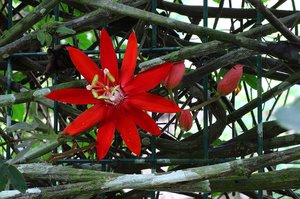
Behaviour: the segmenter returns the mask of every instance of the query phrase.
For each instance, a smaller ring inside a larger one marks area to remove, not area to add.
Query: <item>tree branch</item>
[[[59,0],[46,0],[39,4],[34,10],[29,13],[21,20],[11,28],[5,32],[4,33],[0,38],[0,46],[3,46],[15,40],[19,37],[24,33],[36,23],[39,21],[51,11],[59,2]]]
[[[176,20],[156,14],[151,13],[146,11],[118,3],[105,0],[96,1],[84,0],[72,0],[82,4],[86,4],[98,7],[116,14],[121,14],[135,18],[151,22],[151,23],[175,30],[178,30],[183,32],[187,32],[203,37],[207,36],[211,39],[213,39],[236,45],[242,47],[264,53],[283,58],[287,60],[299,62],[300,56],[295,57],[287,56],[284,54],[280,53],[274,49],[270,49],[267,43],[262,42],[252,39],[238,35],[235,35],[195,25]]]
[[[50,93],[51,91],[58,90],[66,88],[75,88],[84,87],[86,83],[84,80],[80,80],[82,81],[76,81],[68,82],[56,85],[53,86],[49,88],[45,88],[23,92],[13,94],[1,95],[0,96],[0,107],[9,105],[27,102],[32,101],[34,101]]]
[[[90,179],[91,181],[56,186],[44,188],[39,188],[40,193],[36,193],[35,197],[44,198],[61,198],[82,194],[82,192],[89,193],[94,193],[115,191],[128,188],[131,189],[148,189],[162,187],[171,187],[176,186],[180,183],[195,181],[202,182],[193,188],[199,191],[204,188],[208,191],[212,190],[208,181],[204,181],[232,175],[243,176],[248,176],[253,172],[265,167],[292,161],[300,158],[300,147],[296,147],[288,150],[262,155],[263,156],[239,160],[218,164],[181,170],[160,174],[114,174],[85,170],[79,170],[66,167],[46,165],[44,164],[17,165],[18,168],[26,177],[31,176],[35,179],[45,179],[45,176],[52,180],[59,179],[66,181],[70,180],[75,181],[80,181],[79,176],[86,176],[82,179]],[[17,194],[14,198],[26,197],[26,195],[21,194]],[[65,180],[61,177],[66,176]],[[94,178],[98,178],[95,180],[91,180]],[[68,173],[71,174],[72,178]]]
[[[282,35],[286,37],[289,41],[296,42],[300,43],[300,38],[291,32],[276,16],[267,8],[266,8],[261,0],[246,0],[249,2],[269,21],[278,31],[282,33]]]

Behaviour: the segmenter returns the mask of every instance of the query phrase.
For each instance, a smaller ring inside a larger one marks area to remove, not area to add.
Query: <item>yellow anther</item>
[[[113,76],[107,68],[105,68],[103,72],[104,72],[104,73],[112,83],[115,82],[115,78]]]
[[[97,85],[98,81],[99,78],[97,74],[96,74],[93,79],[92,82],[91,86],[92,85],[93,86]]]
[[[118,85],[116,86],[112,89],[112,94],[114,95],[119,88],[121,86]]]
[[[99,96],[97,92],[93,89],[91,90],[93,97],[98,98]]]

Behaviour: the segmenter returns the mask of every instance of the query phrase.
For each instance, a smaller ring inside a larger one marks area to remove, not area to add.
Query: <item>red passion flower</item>
[[[222,80],[218,83],[217,90],[219,94],[224,96],[227,95],[235,90],[238,86],[238,84],[243,74],[243,65],[241,64],[236,64],[235,66],[228,71]]]
[[[93,104],[93,106],[82,113],[76,118],[64,129],[63,133],[72,136],[80,133],[98,124],[98,128],[96,145],[98,160],[102,159],[107,153],[113,140],[115,129],[117,129],[128,148],[137,155],[140,155],[141,150],[140,137],[137,128],[137,126],[150,133],[156,136],[160,135],[160,129],[152,118],[148,115],[146,111],[165,113],[169,113],[180,112],[181,110],[176,104],[165,98],[147,92],[159,84],[168,74],[173,64],[171,63],[166,63],[152,68],[134,76],[134,72],[138,53],[137,41],[134,31],[129,37],[122,65],[119,71],[118,64],[113,45],[107,32],[103,28],[100,37],[100,60],[101,68],[90,59],[86,54],[75,48],[71,47],[67,47],[71,59],[76,68],[89,83],[86,89],[73,88],[54,91],[48,94],[46,97],[56,101],[79,105],[86,104]]]

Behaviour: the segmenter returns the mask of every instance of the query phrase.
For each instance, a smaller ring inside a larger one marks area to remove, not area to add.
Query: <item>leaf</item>
[[[50,47],[49,46],[51,45],[52,41],[53,38],[52,38],[51,34],[47,33],[49,32],[45,32],[45,38],[46,46]]]
[[[184,138],[182,139],[185,139],[194,134],[190,132],[185,132],[182,137]]]
[[[8,171],[10,183],[14,186],[13,187],[20,191],[20,192],[25,193],[25,192],[27,188],[25,181],[25,180],[22,174],[17,168],[12,165],[9,165],[8,167]]]
[[[219,4],[221,0],[212,0],[215,2]]]
[[[45,43],[46,38],[45,37],[45,31],[44,30],[40,30],[39,32],[38,30],[37,37],[38,41],[42,44],[40,45],[44,45]]]
[[[10,132],[16,131],[18,130],[31,131],[36,129],[36,126],[31,125],[25,122],[21,122],[17,123],[9,127],[7,131]]]
[[[11,183],[13,187],[23,193],[25,193],[26,188],[27,189],[25,181],[23,176],[17,168],[12,165],[5,163],[2,161],[0,164],[0,191],[4,190],[8,184],[9,183]]]
[[[14,72],[13,75],[13,79],[15,82],[19,82],[24,79],[27,78],[27,75],[22,72]]]
[[[246,82],[251,88],[257,90],[257,77],[254,75],[244,74],[242,78],[242,80]],[[262,90],[263,92],[263,87]]]
[[[46,124],[43,123],[39,118],[35,116],[33,121],[32,124],[32,125],[37,127],[37,130],[44,132],[48,132],[50,127]]]
[[[3,162],[0,163],[0,179],[5,178],[9,177],[7,175],[8,168],[8,164],[3,161]]]
[[[277,117],[277,122],[282,126],[285,128],[290,129],[292,129],[300,133],[300,124],[299,120],[300,116],[300,98],[296,98],[295,102],[288,106],[279,108],[275,114],[276,119]]]
[[[0,180],[1,178],[0,183],[0,191],[6,190],[5,189],[8,183],[8,179],[5,177],[0,175]]]
[[[44,142],[47,141],[53,141],[57,140],[58,136],[57,134],[53,133],[47,134],[43,134],[36,133],[32,134],[31,138],[33,138],[44,141]]]
[[[7,173],[8,171],[8,165],[6,163],[5,164],[3,160],[1,160],[0,165],[0,190],[1,191],[5,189],[8,183],[8,177]]]
[[[12,108],[13,108],[13,112],[12,119],[16,121],[23,121],[23,120],[25,113],[25,104],[14,104]]]
[[[70,28],[63,26],[59,26],[56,31],[58,33],[67,35],[70,34],[76,34],[76,31]]]
[[[218,139],[216,140],[211,144],[214,146],[218,146],[224,143],[225,143],[225,141]]]
[[[79,44],[78,44],[80,49],[88,49],[96,40],[94,33],[91,31],[86,31],[88,32],[84,32],[77,35],[78,41],[79,39]]]

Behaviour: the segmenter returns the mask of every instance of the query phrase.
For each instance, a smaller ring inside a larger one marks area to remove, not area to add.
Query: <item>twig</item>
[[[276,16],[267,8],[266,8],[261,0],[246,0],[249,2],[269,21],[278,31],[282,33],[282,35],[286,37],[289,41],[296,42],[300,43],[300,38],[291,32]]]
[[[57,85],[53,86],[50,88],[45,88],[23,92],[13,94],[1,95],[0,96],[0,107],[9,105],[27,102],[32,101],[34,101],[48,94],[52,91],[54,90],[58,90],[66,88],[75,88],[84,87],[86,83],[84,80],[79,80],[81,81],[75,81],[64,83]]]
[[[268,44],[263,42],[252,39],[238,35],[235,35],[208,28],[203,27],[192,24],[187,23],[177,20],[169,18],[156,14],[151,13],[140,9],[135,8],[122,4],[116,2],[112,2],[107,0],[94,1],[86,0],[72,0],[82,4],[86,4],[104,9],[116,14],[121,14],[142,20],[148,21],[157,25],[176,30],[191,33],[202,37],[206,36],[213,39],[232,44],[249,49],[279,57],[292,61],[299,61],[299,58],[294,58],[290,56],[282,55],[278,52],[269,48]]]
[[[39,21],[53,9],[58,2],[59,4],[59,0],[48,0],[44,1],[28,14],[21,20],[10,29],[5,32],[0,38],[0,46],[6,45],[7,44],[13,41],[24,33],[36,23]]]

